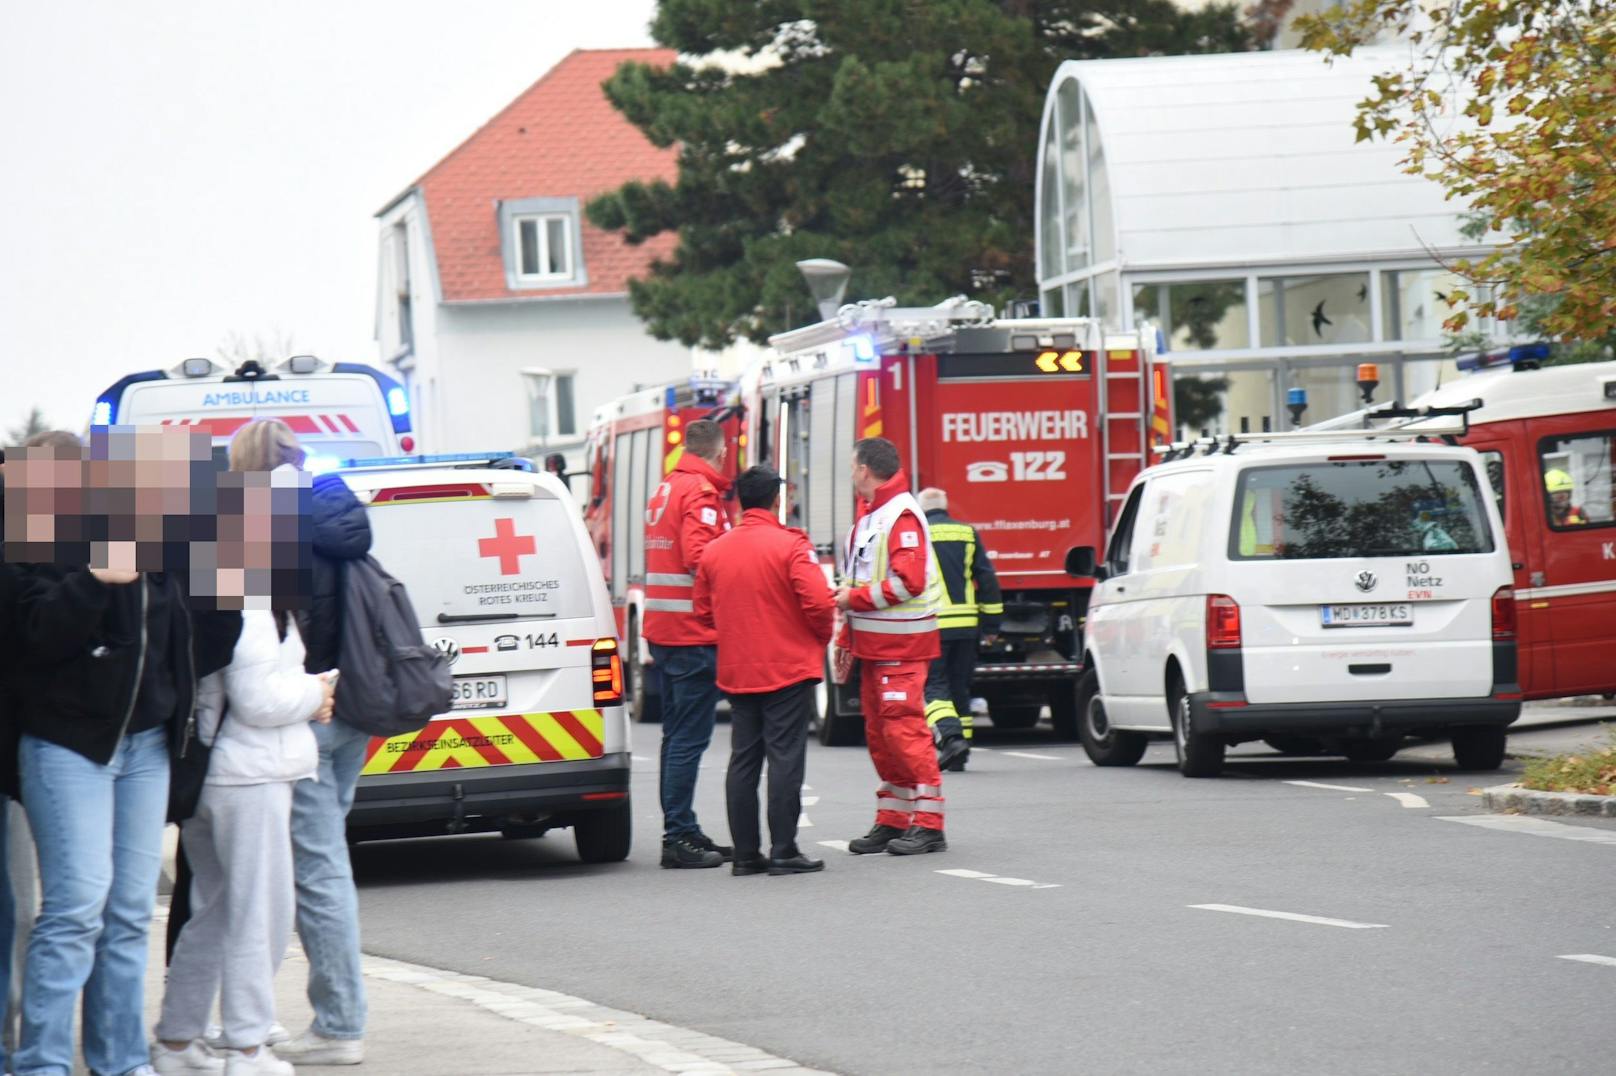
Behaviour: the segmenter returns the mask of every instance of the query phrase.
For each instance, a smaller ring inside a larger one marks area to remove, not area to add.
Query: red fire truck
[[[1100,545],[1110,515],[1155,446],[1172,439],[1171,382],[1167,365],[1155,355],[1154,333],[1107,334],[1096,320],[1079,318],[997,319],[985,304],[958,298],[930,308],[899,308],[890,299],[845,305],[835,319],[777,335],[770,356],[753,364],[740,379],[745,463],[769,463],[787,480],[783,522],[805,529],[830,574],[837,570],[838,550],[853,521],[854,501],[849,476],[852,446],[860,437],[883,436],[897,443],[915,489],[934,486],[947,490],[952,514],[977,526],[1003,586],[1005,611],[997,645],[984,649],[974,690],[987,700],[996,727],[1030,728],[1048,703],[1058,735],[1077,736],[1076,683],[1081,652],[1080,633],[1092,580],[1073,579],[1063,567],[1071,547]],[[856,742],[863,730],[856,691],[830,685],[827,675],[818,738],[827,745]]]
[[[644,508],[651,495],[683,454],[683,427],[695,419],[710,418],[724,425],[730,444],[724,471],[732,477],[740,466],[737,444],[741,425],[733,381],[696,377],[680,382],[635,391],[599,407],[593,417],[584,452],[590,489],[583,500],[585,524],[601,562],[612,598],[620,638],[624,641],[625,696],[636,721],[660,720],[660,694],[649,651],[640,632],[644,576]]]

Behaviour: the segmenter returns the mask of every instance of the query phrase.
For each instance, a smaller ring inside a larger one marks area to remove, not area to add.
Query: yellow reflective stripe
[[[933,541],[954,541],[971,542],[972,530],[970,525],[957,524],[931,524],[929,528]]]
[[[1002,615],[1004,610],[1002,602],[995,602],[993,603],[983,603],[978,606],[979,611],[984,614],[993,615]]]

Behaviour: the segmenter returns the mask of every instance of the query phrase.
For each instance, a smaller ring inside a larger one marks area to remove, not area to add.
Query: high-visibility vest
[[[942,603],[939,609],[939,628],[943,631],[978,628],[981,615],[1000,616],[1003,612],[1002,600],[987,603],[979,601],[974,560],[979,555],[986,555],[979,543],[974,528],[968,524],[951,521],[928,521],[927,524],[933,552],[933,562],[942,586]],[[944,543],[960,543],[963,547],[961,578],[956,581],[949,578],[937,554],[937,547]]]
[[[912,494],[905,492],[896,495],[861,518],[855,527],[846,551],[844,574],[854,587],[869,586],[877,608],[867,612],[848,611],[847,618],[854,633],[870,636],[916,637],[936,632],[938,627],[937,611],[943,603],[941,580],[930,545],[930,534],[926,518]],[[891,532],[904,512],[910,512],[919,523],[926,543],[926,580],[922,593],[910,595],[899,577],[889,575]],[[879,585],[890,578],[894,592],[901,598],[897,603],[887,603]],[[897,650],[902,649],[894,639],[894,657],[903,657]]]

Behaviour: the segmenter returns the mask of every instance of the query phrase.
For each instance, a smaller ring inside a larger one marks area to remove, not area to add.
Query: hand
[[[316,723],[327,724],[331,722],[334,710],[335,682],[325,674],[319,674],[322,690],[322,697],[320,706],[313,718]]]
[[[91,574],[103,584],[119,585],[133,583],[140,579],[139,571],[108,568],[91,568]]]
[[[849,610],[850,606],[850,596],[851,588],[843,586],[836,589],[834,593],[834,600],[837,608],[843,611]]]
[[[834,650],[833,655],[832,671],[834,681],[839,684],[847,684],[852,670],[853,659],[850,648],[837,646]]]

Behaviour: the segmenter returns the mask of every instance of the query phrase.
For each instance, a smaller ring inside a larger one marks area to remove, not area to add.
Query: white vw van
[[[1098,765],[1131,765],[1140,760],[1150,734],[1171,734],[1184,776],[1219,774],[1226,746],[1258,738],[1306,753],[1334,752],[1362,761],[1389,759],[1409,733],[1450,735],[1456,760],[1465,769],[1496,769],[1503,760],[1506,727],[1519,715],[1511,562],[1504,533],[1478,454],[1468,448],[1346,434],[1340,441],[1300,438],[1200,446],[1140,474],[1121,508],[1102,564],[1086,549],[1073,550],[1070,569],[1098,579],[1087,615],[1079,727],[1087,754]]]
[[[518,458],[471,454],[352,462],[339,473],[367,509],[373,535],[372,554],[406,587],[425,638],[448,657],[453,678],[452,709],[413,734],[370,741],[348,824],[351,840],[496,830],[509,837],[535,837],[552,828],[572,827],[579,855],[586,862],[619,861],[630,853],[631,831],[629,730],[623,699],[623,673],[610,598],[576,505],[561,481]]]

